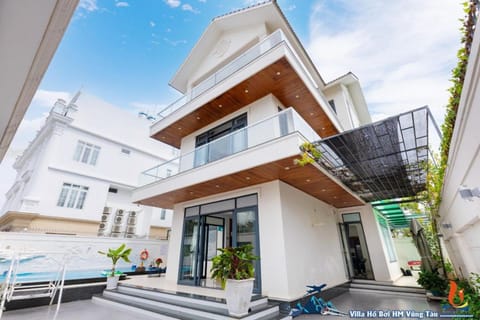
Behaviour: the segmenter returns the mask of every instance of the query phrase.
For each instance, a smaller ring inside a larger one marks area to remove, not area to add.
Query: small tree
[[[112,262],[112,267],[110,276],[115,276],[115,270],[117,262],[121,259],[122,259],[126,262],[130,263],[131,262],[129,259],[129,253],[130,255],[132,249],[130,248],[126,248],[126,244],[122,244],[119,248],[115,249],[113,249],[109,248],[107,253],[102,251],[98,251],[99,254],[105,255],[110,258],[111,258]]]

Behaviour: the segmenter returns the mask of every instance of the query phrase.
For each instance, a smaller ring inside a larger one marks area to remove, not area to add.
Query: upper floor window
[[[196,137],[195,166],[197,166],[220,159],[227,156],[246,149],[247,145],[247,136],[245,130],[240,130],[247,126],[247,113],[245,113],[224,123]],[[214,143],[209,143],[214,141]]]
[[[337,113],[335,103],[336,102],[332,99],[333,100],[329,100],[328,102],[330,106],[335,113]]]
[[[78,141],[76,151],[75,150],[74,160],[80,162],[87,164],[93,165],[97,165],[96,164],[99,154],[101,148],[98,146],[82,141]]]
[[[166,209],[161,209],[160,218],[161,220],[165,220],[166,218]]]
[[[122,148],[121,151],[122,153],[126,155],[130,155],[131,152],[132,151],[126,148]]]
[[[87,194],[89,188],[85,186],[78,185],[69,183],[64,183],[57,202],[57,206],[62,207],[81,209],[83,208],[84,204]]]

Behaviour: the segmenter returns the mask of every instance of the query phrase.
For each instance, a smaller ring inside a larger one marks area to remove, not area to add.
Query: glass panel
[[[201,206],[201,215],[205,214],[219,212],[231,210],[235,208],[235,199],[228,199],[230,200],[226,200],[213,203],[204,205]]]
[[[80,141],[79,141],[77,145],[74,157],[75,162],[76,161],[80,161],[80,157],[82,153],[84,147],[84,143]]]
[[[86,146],[84,150],[83,156],[81,162],[86,163],[88,162],[88,159],[90,155],[91,149],[90,147]]]
[[[184,226],[183,241],[181,255],[182,253],[182,263],[180,267],[180,280],[195,281],[196,266],[197,256],[198,238],[199,224],[198,218],[193,218],[185,220]]]
[[[248,207],[257,205],[257,196],[255,193],[254,195],[244,196],[246,197],[237,198],[237,208]]]
[[[370,260],[367,247],[366,240],[364,236],[364,232],[361,223],[348,223],[345,225],[346,229],[346,233],[348,242],[349,252],[352,261],[353,269],[353,274],[354,278],[369,279],[374,279]]]
[[[77,197],[78,191],[78,189],[72,189],[70,195],[69,200],[67,206],[69,208],[73,208]]]
[[[99,154],[100,148],[98,147],[94,147],[94,148],[91,160],[90,159],[90,164],[92,165],[96,165],[96,162]]]
[[[195,216],[195,215],[199,215],[199,206],[194,206],[196,207],[192,207],[186,208],[185,213],[186,217]]]
[[[358,213],[352,213],[348,214],[344,214],[342,215],[344,223],[345,222],[354,222],[361,221],[360,218],[360,214]]]
[[[257,240],[257,232],[256,211],[253,209],[241,209],[236,211],[236,246],[239,246],[247,244],[252,244],[254,249],[253,251],[255,255],[259,256],[259,250]],[[260,261],[256,259],[255,264],[255,274],[254,291],[259,293],[260,289]]]
[[[66,199],[69,191],[69,188],[65,183],[60,194],[57,204],[57,206],[63,207],[65,204]]]

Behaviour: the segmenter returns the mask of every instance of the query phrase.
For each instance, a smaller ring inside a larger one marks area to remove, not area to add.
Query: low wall
[[[4,271],[8,270],[9,264],[8,260],[2,262],[2,258],[7,253],[13,250],[18,251],[27,251],[31,257],[23,261],[22,260],[20,272],[48,272],[57,271],[59,265],[64,254],[68,254],[67,270],[101,270],[111,268],[111,260],[103,255],[98,254],[98,250],[105,251],[109,248],[117,248],[124,242],[128,248],[132,248],[132,252],[130,256],[131,263],[127,263],[122,260],[118,262],[117,268],[131,268],[131,265],[140,265],[140,252],[144,249],[149,250],[149,258],[146,262],[147,267],[154,259],[161,257],[166,265],[168,250],[168,240],[151,240],[139,239],[95,237],[39,234],[4,232],[0,232],[0,276]]]

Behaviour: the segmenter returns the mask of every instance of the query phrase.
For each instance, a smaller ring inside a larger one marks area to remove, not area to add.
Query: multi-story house
[[[133,200],[140,204],[174,209],[166,280],[174,283],[210,287],[218,285],[210,278],[210,263],[218,248],[251,243],[260,259],[256,262],[255,291],[273,298],[291,300],[302,296],[306,285],[324,283],[334,287],[354,277],[391,282],[401,275],[386,222],[378,224],[373,207],[322,166],[315,164],[296,166],[294,160],[300,156],[300,145],[344,132],[372,122],[358,79],[354,74],[348,73],[329,83],[324,81],[275,1],[263,3],[214,18],[169,83],[185,95],[159,113],[160,119],[151,126],[151,137],[182,150],[176,161],[179,169],[172,172],[167,165],[156,166],[143,172],[143,186],[133,191]]]
[[[22,155],[17,158],[14,164],[17,174],[16,180],[6,195],[6,200],[0,216],[0,230],[11,231],[87,235],[97,234],[101,236],[130,237],[166,237],[171,224],[172,211],[133,204],[131,200],[131,192],[138,184],[138,178],[141,168],[164,162],[177,155],[178,150],[149,138],[148,134],[152,118],[144,113],[137,115],[107,103],[93,96],[79,92],[69,103],[59,99],[52,108],[44,124]]]

